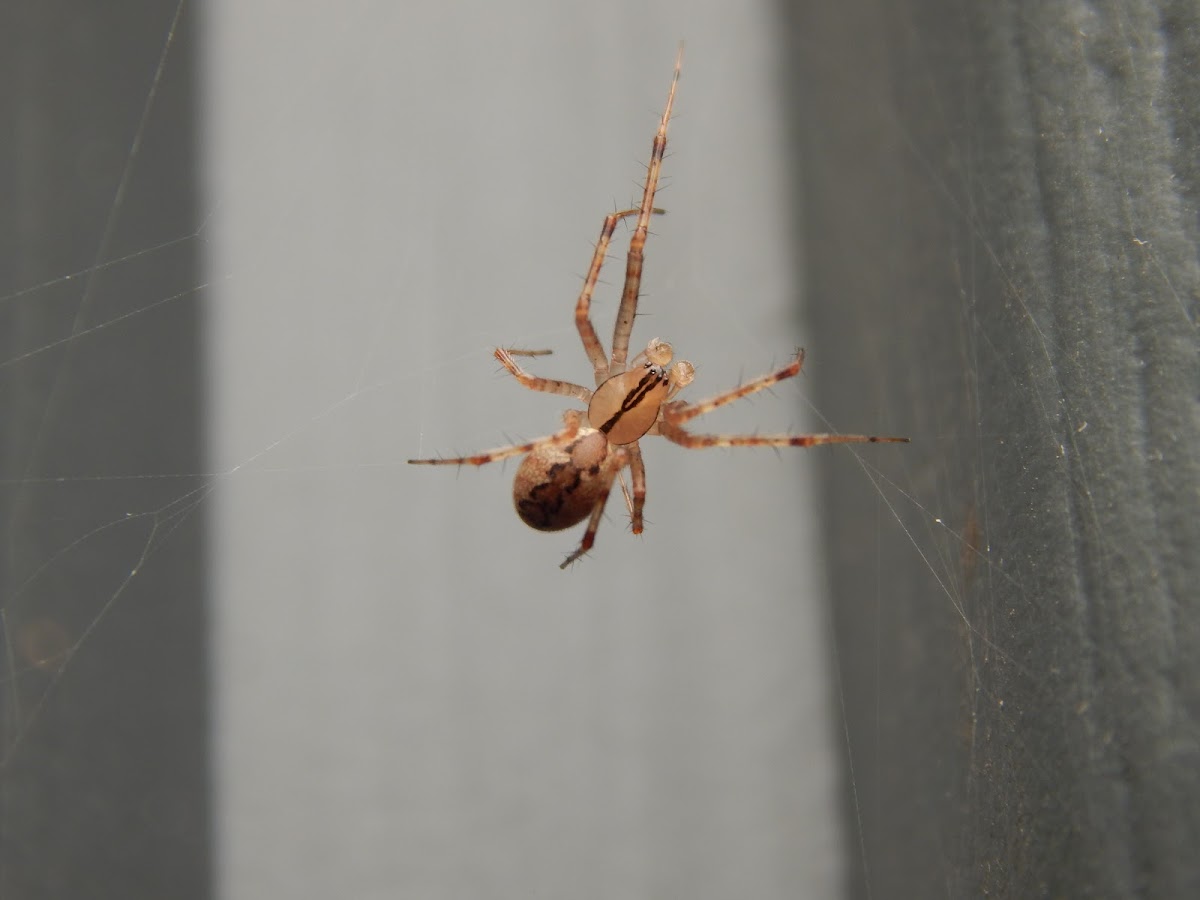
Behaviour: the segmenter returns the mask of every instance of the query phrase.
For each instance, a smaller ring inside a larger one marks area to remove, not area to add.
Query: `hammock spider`
[[[519,367],[513,355],[539,355],[531,351],[495,350],[495,357],[525,388],[570,397],[588,406],[586,413],[576,409],[566,410],[562,430],[527,443],[493,449],[465,457],[409,460],[410,464],[476,466],[525,454],[514,479],[513,496],[517,513],[527,525],[542,531],[559,531],[589,518],[581,543],[559,566],[565,568],[591,550],[611,487],[627,466],[632,477],[632,497],[620,481],[631,516],[632,532],[641,534],[647,481],[638,439],[648,435],[659,436],[687,448],[750,446],[773,447],[872,442],[907,442],[909,438],[832,434],[798,435],[749,435],[693,434],[683,427],[689,420],[799,374],[805,356],[801,349],[789,365],[697,404],[672,399],[694,379],[694,366],[685,360],[673,361],[672,345],[655,337],[644,350],[627,362],[629,344],[636,311],[650,216],[664,212],[653,205],[667,139],[667,132],[683,55],[680,47],[667,100],[652,146],[641,206],[607,215],[575,311],[576,326],[594,371],[595,390],[573,383],[536,377]],[[611,359],[607,358],[590,318],[590,302],[617,222],[636,215],[637,220],[628,251],[625,280],[613,337]]]

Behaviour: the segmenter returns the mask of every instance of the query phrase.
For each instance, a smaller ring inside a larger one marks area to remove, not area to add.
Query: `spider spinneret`
[[[655,337],[640,354],[626,361],[638,300],[650,217],[664,211],[653,206],[682,59],[680,47],[666,104],[654,139],[640,206],[607,215],[575,311],[576,326],[594,372],[595,390],[573,383],[537,377],[520,368],[513,356],[543,356],[547,351],[494,350],[496,359],[527,389],[570,397],[588,406],[586,411],[567,409],[562,430],[527,443],[507,446],[464,457],[408,460],[414,465],[481,465],[523,454],[513,485],[513,501],[519,517],[534,530],[559,531],[589,519],[581,542],[559,567],[565,568],[591,550],[614,481],[619,481],[630,513],[632,533],[641,534],[647,481],[639,441],[645,436],[658,436],[686,448],[750,446],[773,447],[875,442],[908,442],[909,438],[832,434],[798,435],[749,435],[693,434],[683,426],[691,419],[799,374],[805,354],[801,349],[787,366],[694,405],[674,398],[694,380],[695,368],[686,360],[673,361],[673,347]],[[626,260],[626,272],[609,358],[590,319],[590,303],[617,222],[637,216]],[[629,467],[633,490],[627,489],[621,473]]]

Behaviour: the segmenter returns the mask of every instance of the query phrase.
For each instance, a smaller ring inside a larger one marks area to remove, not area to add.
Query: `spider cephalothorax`
[[[564,413],[564,426],[559,432],[524,444],[508,446],[465,457],[409,460],[416,465],[479,465],[524,454],[513,483],[514,506],[521,519],[536,530],[558,531],[589,519],[580,545],[561,563],[564,568],[585,554],[592,546],[613,482],[619,480],[630,512],[632,532],[642,533],[647,479],[638,441],[644,436],[659,436],[687,448],[723,446],[808,446],[839,443],[906,442],[908,438],[831,434],[803,435],[747,435],[693,434],[682,427],[691,419],[799,374],[805,354],[801,349],[789,365],[700,403],[690,404],[673,398],[694,379],[694,368],[688,361],[674,361],[671,344],[655,338],[631,361],[627,357],[640,289],[645,245],[651,216],[663,212],[653,206],[681,64],[682,49],[676,61],[667,102],[653,142],[641,206],[607,215],[575,311],[576,326],[593,369],[595,390],[577,384],[537,377],[524,371],[513,358],[522,352],[497,349],[494,356],[525,388],[570,397],[588,406],[586,413],[573,409]],[[627,256],[625,281],[613,336],[611,356],[607,356],[590,319],[590,303],[617,222],[636,215],[637,219]],[[622,471],[629,467],[633,490],[626,489]]]

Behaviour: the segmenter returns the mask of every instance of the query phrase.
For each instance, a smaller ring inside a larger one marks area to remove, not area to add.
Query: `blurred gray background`
[[[260,6],[220,4],[210,18],[208,142],[211,355],[217,484],[213,504],[219,872],[230,896],[689,897],[836,895],[841,869],[835,767],[812,491],[802,453],[695,452],[647,441],[648,528],[634,539],[617,495],[591,554],[567,573],[557,568],[580,531],[548,535],[525,528],[511,510],[512,464],[462,472],[403,466],[408,457],[470,452],[557,430],[564,403],[517,387],[490,356],[493,346],[553,348],[554,356],[528,362],[534,372],[585,381],[590,370],[573,324],[573,304],[604,215],[636,198],[680,39],[688,42],[668,156],[634,346],[661,335],[699,367],[695,398],[782,363],[803,338],[780,99],[781,60],[768,4],[542,4],[519,9],[491,4]],[[710,424],[731,430],[784,429],[800,425],[801,389],[789,385]],[[597,327],[609,343],[625,245],[619,241],[595,312]]]

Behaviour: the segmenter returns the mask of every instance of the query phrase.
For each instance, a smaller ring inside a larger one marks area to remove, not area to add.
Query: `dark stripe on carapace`
[[[655,372],[651,370],[641,379],[636,387],[627,394],[620,408],[610,419],[600,426],[598,430],[607,435],[616,426],[623,414],[628,412],[640,405],[650,391],[660,383],[665,380],[666,376]]]

